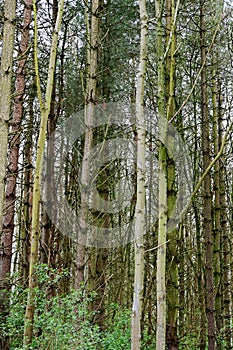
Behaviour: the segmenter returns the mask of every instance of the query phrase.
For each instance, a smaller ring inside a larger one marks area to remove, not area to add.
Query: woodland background
[[[0,258],[0,349],[104,349],[108,350],[167,349],[233,349],[233,218],[232,125],[233,87],[232,82],[233,56],[232,1],[186,0],[114,0],[70,1],[44,0],[32,1],[0,0],[0,28],[1,34],[0,111],[0,217],[1,235]],[[53,135],[54,129],[75,112],[85,109],[87,121],[91,122],[94,117],[93,109],[98,105],[104,110],[107,103],[120,101],[135,104],[135,128],[124,130],[120,128],[87,128],[82,136],[71,148],[61,173],[64,178],[64,194],[72,210],[80,213],[80,235],[85,234],[86,222],[102,227],[114,227],[129,221],[135,216],[134,242],[109,248],[88,247],[78,243],[57,228],[47,214],[39,192],[47,175],[49,199],[56,208],[56,192],[53,181],[61,150],[55,150]],[[129,209],[113,214],[88,210],[88,193],[77,185],[79,173],[83,185],[87,184],[90,164],[87,155],[92,146],[112,138],[127,134],[137,143],[135,168],[131,174],[127,173],[127,159],[117,159],[101,168],[97,178],[98,193],[106,201],[116,196],[118,179],[132,183],[133,195]],[[168,220],[175,220],[174,211],[179,185],[179,173],[165,146],[144,130],[143,106],[150,109],[160,118],[164,118],[176,128],[188,149],[194,179],[188,184],[192,193],[189,204],[174,229],[168,230]],[[147,149],[152,150],[159,164],[158,187],[158,219],[154,225],[149,197],[153,185],[153,174],[149,174],[145,156]],[[46,174],[42,173],[44,149],[51,162]]]

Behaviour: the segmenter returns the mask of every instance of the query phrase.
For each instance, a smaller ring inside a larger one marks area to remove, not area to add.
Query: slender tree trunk
[[[200,311],[200,323],[199,344],[199,349],[201,350],[205,350],[206,348],[206,323],[205,302],[205,294],[204,285],[203,266],[204,265],[203,258],[203,251],[201,241],[202,241],[201,236],[201,225],[199,212],[198,207],[196,202],[194,201],[193,205],[194,209],[195,221],[196,229],[197,251],[197,263],[198,295],[198,299]]]
[[[56,113],[56,79],[53,80],[52,97],[50,109],[48,120],[48,129],[47,156],[49,160],[46,170],[46,174],[45,175],[47,179],[46,183],[47,189],[45,190],[46,196],[46,202],[50,207],[54,205],[55,200],[54,181],[54,163],[55,157],[54,134],[58,117]],[[54,254],[57,258],[59,256],[59,252],[55,248],[56,244],[54,244],[58,234],[46,211],[42,205],[42,221],[41,244],[41,262],[55,267],[54,261]],[[53,19],[52,21],[54,30],[58,11],[58,4],[57,0],[53,0],[53,5],[52,9]]]
[[[216,324],[216,328],[219,338],[222,328],[222,311],[221,307],[222,293],[221,268],[221,223],[220,216],[221,212],[220,201],[220,182],[219,175],[220,161],[217,161],[214,167],[214,194],[215,192],[214,201],[214,239],[213,246],[214,268],[214,272],[215,296],[215,302]],[[220,143],[219,140],[218,122],[219,116],[217,102],[217,78],[216,63],[213,56],[212,65],[212,93],[213,115],[213,123],[214,151],[215,157],[218,152]],[[222,349],[221,342],[218,342],[218,349]]]
[[[198,297],[198,301],[200,313],[200,319],[199,342],[199,350],[206,350],[206,324],[205,301],[204,278],[203,267],[204,265],[203,254],[204,256],[202,240],[201,224],[201,220],[200,216],[201,214],[198,208],[199,205],[198,198],[193,198],[193,206],[195,222],[196,232],[197,257],[197,263]],[[193,112],[194,116],[195,142],[194,145],[194,187],[200,175],[199,172],[199,154],[200,156],[199,147],[198,127],[197,112],[197,97],[194,90],[193,96],[194,102]],[[190,83],[193,84],[193,82]]]
[[[166,338],[166,250],[167,228],[167,181],[166,177],[167,161],[165,145],[161,143],[159,147],[159,216],[158,239],[156,284],[157,288],[157,321],[156,344],[156,350],[165,350]],[[165,88],[164,65],[163,31],[162,21],[163,7],[163,1],[156,0],[157,34],[157,44],[158,66],[158,116],[159,128],[162,133],[160,140],[163,139],[166,134],[166,125],[162,125],[162,120],[166,120],[165,115]]]
[[[231,255],[230,244],[231,246],[230,238],[230,234],[228,224],[227,211],[226,188],[227,178],[225,166],[225,158],[224,154],[221,158],[219,166],[219,175],[220,215],[221,239],[221,247],[222,257],[221,255],[222,267],[221,271],[222,277],[222,302],[221,304],[222,308],[221,313],[223,320],[223,332],[225,344],[224,350],[229,350],[232,348],[231,339],[232,341],[231,310],[231,291],[230,274],[231,276],[230,267]],[[219,118],[218,122],[219,130],[219,144],[221,144],[223,136],[224,124],[223,120],[222,99],[222,88],[219,82],[218,91],[218,104]]]
[[[41,188],[43,159],[44,152],[48,118],[51,105],[51,101],[55,66],[56,58],[56,54],[58,39],[62,18],[64,4],[64,0],[61,0],[59,6],[58,14],[54,31],[53,32],[50,56],[46,91],[45,98],[45,102],[42,101],[38,67],[37,46],[37,34],[36,11],[36,5],[33,1],[34,8],[35,24],[35,65],[37,84],[37,88],[41,111],[41,122],[37,148],[33,193],[32,214],[31,245],[29,273],[29,287],[27,303],[25,314],[24,341],[24,345],[28,346],[31,343],[33,334],[34,306],[35,289],[37,283],[35,267],[38,262],[38,248],[40,235],[39,230],[40,193]]]
[[[109,266],[108,257],[109,253],[108,244],[108,233],[102,236],[104,247],[95,247],[87,250],[89,264],[88,265],[88,288],[92,291],[96,291],[96,294],[90,306],[92,311],[94,310],[95,314],[94,321],[100,328],[102,331],[106,326],[104,321],[106,314],[105,310],[106,300],[106,282],[108,278]],[[110,34],[111,30],[110,23],[110,9],[111,1],[108,0],[105,7],[103,0],[99,0],[99,7],[103,10],[99,14],[99,23],[98,34],[99,38],[104,37],[105,40],[103,45],[98,45],[98,50],[97,65],[99,70],[99,66],[102,60],[105,68],[102,77],[102,82],[97,82],[96,95],[96,100],[102,99],[103,103],[103,110],[105,107],[105,103],[110,101],[110,76],[111,72],[110,67]],[[110,179],[113,174],[111,171],[111,165],[107,164],[102,168],[98,176],[97,186],[98,188],[98,192],[107,204],[110,198],[112,188]],[[98,212],[95,218],[95,224],[104,229],[110,228],[111,222],[111,214]],[[95,137],[94,144],[102,142],[103,146],[106,139],[105,130],[103,130]],[[101,158],[105,159],[108,156],[104,146],[101,153]],[[105,44],[108,49],[104,51],[104,45]]]
[[[142,307],[144,283],[144,240],[143,236],[145,232],[145,173],[146,169],[145,160],[145,132],[144,99],[145,76],[146,74],[147,50],[148,19],[145,0],[139,0],[139,4],[141,27],[140,52],[139,69],[137,78],[136,99],[136,119],[137,141],[137,195],[135,215],[135,239],[134,244],[135,256],[134,279],[134,290],[131,323],[131,350],[139,350],[141,347],[141,327]]]
[[[1,162],[0,171],[0,229],[2,230],[5,187],[5,179],[7,159],[8,133],[8,124],[10,116],[11,98],[12,67],[14,44],[15,22],[16,0],[5,0],[4,5],[4,13],[3,36],[1,55],[0,78],[1,93],[0,98],[0,158]],[[10,289],[9,280],[11,260],[11,253],[12,237],[8,233],[0,232],[1,243],[0,254],[0,322],[4,324],[4,321],[8,311],[8,290]],[[4,350],[9,348],[8,340],[4,335],[0,334],[0,347]]]
[[[18,62],[15,90],[14,107],[13,118],[11,130],[12,137],[10,141],[9,162],[9,176],[7,176],[5,199],[5,213],[3,219],[2,246],[8,246],[5,256],[5,267],[8,271],[7,274],[10,275],[12,248],[12,241],[14,229],[14,212],[16,196],[16,183],[18,172],[18,163],[20,139],[21,125],[23,114],[23,101],[25,89],[25,67],[27,58],[27,54],[29,37],[29,27],[31,20],[32,4],[32,0],[25,1],[24,15],[22,29],[22,35],[19,50],[19,55],[20,59]]]
[[[33,137],[33,119],[34,115],[33,104],[35,99],[36,93],[36,87],[34,83],[31,89],[29,105],[29,118],[27,126],[27,133],[26,140],[24,148],[24,184],[23,203],[22,208],[22,219],[20,227],[21,252],[20,259],[20,275],[22,279],[22,284],[25,288],[28,284],[29,266],[30,244],[31,221],[32,213],[32,195],[33,187],[32,189],[33,177],[32,152],[33,142],[32,135]]]
[[[103,82],[103,97],[105,102],[109,102],[110,101],[111,87],[111,76],[110,57],[111,37],[111,15],[110,10],[111,12],[111,1],[113,0],[107,0],[106,4],[106,8],[107,14],[106,12],[105,30],[107,31],[106,42],[105,41],[106,48],[104,52],[104,66],[106,71],[105,72]]]
[[[213,248],[212,225],[212,215],[211,210],[212,206],[211,193],[211,176],[209,172],[205,178],[203,184],[203,229],[205,240],[205,256],[206,260],[205,264],[206,293],[206,312],[208,327],[208,344],[209,350],[214,350],[216,345],[215,332],[215,311],[214,300],[215,294],[213,276]],[[204,170],[206,170],[210,163],[210,151],[209,128],[209,123],[207,103],[208,100],[207,95],[207,83],[206,64],[204,64],[206,55],[206,42],[205,38],[206,32],[205,25],[204,2],[200,0],[200,29],[201,51],[201,62],[204,66],[201,73],[201,105],[202,127],[202,143],[203,165]]]
[[[168,228],[168,234],[167,261],[168,266],[167,279],[167,313],[168,317],[167,322],[167,344],[169,350],[178,350],[177,320],[179,303],[178,284],[178,265],[179,261],[178,256],[178,232],[176,227]],[[175,0],[168,0],[166,5],[167,17],[166,15],[167,45],[170,43],[166,67],[167,73],[166,71],[167,109],[167,120],[169,121],[173,116],[175,112],[175,59],[176,43],[175,30],[176,26],[175,19]],[[174,160],[167,155],[167,204],[168,212],[167,210],[168,219],[171,225],[174,225],[175,218],[176,190],[176,177]],[[171,147],[174,143],[174,139],[173,135],[168,134],[168,143]]]
[[[104,328],[105,306],[105,291],[108,268],[108,234],[106,234],[102,237],[102,241],[105,247],[95,247],[88,249],[88,290],[97,292],[90,306],[92,311],[96,313],[94,317],[94,321],[100,328],[102,331]],[[111,178],[110,170],[107,165],[101,169],[101,173],[98,177],[97,184],[98,192],[103,199],[104,199],[106,203],[109,201],[110,197],[111,181],[108,180]],[[107,213],[101,213],[99,211],[95,220],[95,224],[99,227],[106,228],[110,228],[110,215]],[[101,156],[104,159],[107,154],[103,148]]]
[[[1,90],[2,92],[0,96],[0,157],[2,164],[0,172],[0,227],[2,227],[3,213],[4,202],[5,186],[5,174],[7,154],[8,136],[8,123],[10,115],[11,95],[12,62],[13,56],[14,40],[15,26],[15,22],[16,0],[5,0],[4,5],[4,15],[3,38],[2,51],[1,56],[0,79]]]
[[[87,43],[87,68],[86,91],[85,122],[86,126],[83,156],[82,166],[80,179],[81,185],[81,202],[79,222],[80,226],[79,237],[79,243],[77,247],[76,259],[75,264],[76,268],[75,275],[75,288],[78,290],[84,281],[85,257],[85,247],[86,241],[88,213],[88,199],[89,173],[90,164],[89,153],[92,147],[93,135],[93,125],[94,111],[96,100],[96,95],[97,91],[96,87],[97,83],[98,59],[99,31],[99,8],[100,4],[99,0],[93,0],[91,10],[91,25],[89,29],[89,9],[88,4],[86,4],[85,15]]]

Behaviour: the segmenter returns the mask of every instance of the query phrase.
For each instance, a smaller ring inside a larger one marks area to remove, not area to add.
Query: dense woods
[[[1,59],[0,68],[0,283],[0,350],[20,349],[127,350],[184,350],[229,350],[233,348],[233,146],[232,142],[233,132],[233,5],[232,1],[188,0],[82,0],[0,0]]]

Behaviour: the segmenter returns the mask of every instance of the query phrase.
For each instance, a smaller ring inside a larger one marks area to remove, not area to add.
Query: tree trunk
[[[157,272],[156,276],[157,294],[157,321],[156,344],[156,350],[165,350],[166,340],[166,250],[167,228],[167,182],[166,175],[167,161],[165,145],[161,143],[159,147],[159,216],[158,239],[157,262]],[[163,1],[157,0],[156,3],[157,31],[157,44],[158,66],[158,114],[159,132],[163,132],[159,139],[162,140],[166,134],[166,125],[162,125],[162,120],[165,120],[165,89],[164,66],[163,30],[162,21],[163,5]]]
[[[137,78],[136,99],[136,120],[137,142],[137,195],[135,215],[134,244],[135,257],[134,276],[134,288],[133,303],[131,321],[131,350],[139,350],[141,347],[141,327],[142,307],[144,283],[144,238],[143,236],[145,232],[145,174],[146,170],[145,159],[145,132],[144,97],[145,77],[146,73],[147,51],[148,15],[147,17],[146,0],[140,0],[139,4],[141,27],[140,50],[139,69]]]
[[[219,175],[220,215],[221,238],[222,266],[221,264],[222,282],[222,300],[221,307],[222,305],[221,315],[223,319],[223,333],[225,344],[224,350],[230,350],[232,347],[231,343],[232,337],[231,314],[231,286],[230,279],[231,271],[230,273],[231,250],[230,246],[231,242],[230,234],[228,224],[227,211],[226,188],[227,178],[225,166],[225,158],[224,154],[221,158],[219,168]],[[223,137],[224,124],[223,120],[222,99],[222,88],[219,82],[218,91],[218,104],[219,118],[218,122],[219,130],[219,144],[221,144]]]
[[[51,102],[55,67],[58,36],[60,29],[62,18],[64,4],[64,0],[61,0],[59,6],[58,15],[56,21],[55,29],[53,32],[50,56],[48,71],[47,85],[46,87],[45,102],[42,102],[38,68],[37,44],[36,4],[33,2],[35,21],[35,44],[34,48],[35,52],[35,65],[38,95],[41,109],[41,122],[37,147],[36,161],[34,179],[32,213],[31,245],[30,263],[29,270],[29,287],[27,303],[25,314],[24,343],[25,346],[31,344],[33,333],[34,307],[34,298],[35,288],[37,285],[36,272],[35,267],[38,262],[38,248],[40,235],[39,230],[39,220],[40,202],[41,196],[40,196],[42,177],[43,156],[44,154],[47,125]]]
[[[209,172],[205,178],[203,184],[203,229],[205,240],[205,256],[206,260],[205,265],[206,293],[206,312],[208,327],[208,344],[209,350],[214,350],[216,342],[215,335],[215,311],[214,300],[215,296],[213,276],[213,248],[212,225],[212,215],[211,210],[212,206],[211,193],[211,176]],[[205,25],[204,4],[202,0],[200,0],[200,29],[201,51],[201,64],[204,65],[201,74],[201,106],[202,128],[202,143],[203,165],[204,172],[210,164],[210,151],[209,128],[209,121],[207,103],[207,81],[206,66],[205,62],[206,58],[206,37],[205,39],[206,32]]]
[[[80,178],[81,186],[81,199],[79,223],[80,227],[76,257],[75,266],[76,266],[75,277],[75,288],[78,290],[84,281],[85,257],[85,249],[88,222],[87,224],[88,216],[88,196],[89,176],[90,160],[88,155],[92,147],[93,135],[93,126],[94,110],[96,102],[96,93],[98,62],[99,29],[100,22],[99,15],[99,8],[100,4],[99,0],[92,0],[91,17],[91,26],[89,29],[89,8],[87,3],[86,5],[85,14],[87,45],[87,68],[86,91],[85,95],[86,99],[85,112],[85,122],[86,126],[82,165]]]
[[[215,294],[215,304],[216,324],[216,328],[219,338],[222,328],[222,310],[221,306],[222,294],[221,267],[221,223],[220,216],[221,212],[220,201],[220,181],[219,177],[220,165],[220,161],[217,161],[214,167],[214,194],[215,192],[214,201],[214,231],[213,229],[214,237],[213,247],[214,269],[214,281],[216,293]],[[212,94],[213,116],[213,133],[214,151],[215,157],[219,150],[219,146],[220,144],[219,139],[218,122],[219,116],[217,102],[217,78],[216,63],[213,55],[212,64]],[[218,343],[218,350],[222,349],[221,340]],[[212,54],[215,55],[215,53]]]
[[[5,192],[5,172],[7,160],[8,134],[8,124],[10,116],[11,98],[12,67],[14,44],[15,22],[16,0],[5,0],[4,5],[4,13],[3,36],[1,56],[0,79],[1,92],[0,99],[0,158],[1,162],[0,171],[0,229],[2,229]],[[1,232],[0,235],[1,240],[0,257],[0,323],[3,323],[8,311],[8,292],[10,288],[9,281],[8,279],[10,274],[12,237],[8,232]],[[4,335],[0,334],[0,347],[5,350],[9,348],[8,340]]]
[[[20,59],[18,65],[15,88],[14,110],[11,131],[12,136],[9,147],[9,175],[6,180],[5,207],[5,213],[3,219],[2,246],[8,246],[5,256],[5,261],[8,275],[10,275],[12,248],[12,240],[14,229],[14,212],[16,196],[16,183],[18,172],[18,165],[21,125],[23,114],[23,101],[25,89],[25,65],[26,65],[29,36],[29,26],[31,21],[32,1],[30,0],[25,3],[23,25],[22,24],[23,29],[21,41],[19,49],[19,55]]]
[[[169,242],[167,248],[167,263],[169,267],[167,274],[167,326],[167,341],[166,341],[169,350],[178,350],[177,320],[179,303],[178,284],[178,265],[179,261],[178,256],[178,232],[176,227],[172,227],[175,221],[176,189],[176,177],[174,160],[167,155],[167,206],[168,210],[167,212],[169,223],[171,224],[171,228],[168,227],[168,240]],[[167,15],[166,13],[167,46],[170,42],[170,47],[168,53],[166,68],[167,72],[166,71],[167,109],[167,120],[169,121],[173,116],[175,112],[175,62],[176,40],[175,31],[176,27],[175,18],[175,4],[174,0],[168,0],[166,6]],[[168,134],[168,143],[171,148],[174,143],[174,135]]]
[[[29,118],[27,126],[27,132],[26,141],[24,147],[24,189],[23,196],[22,215],[22,219],[20,227],[21,252],[20,259],[20,275],[22,279],[22,285],[26,288],[28,285],[29,266],[30,244],[31,221],[32,213],[32,195],[33,189],[32,185],[33,181],[33,173],[32,156],[33,138],[32,140],[33,132],[33,118],[34,114],[33,105],[35,99],[36,93],[36,87],[34,83],[31,89],[29,105]]]
[[[200,312],[199,342],[199,350],[206,350],[206,324],[205,301],[204,278],[204,256],[203,258],[204,253],[202,241],[201,221],[198,198],[193,198],[193,206],[195,223],[196,233],[197,257],[197,278],[198,284],[197,288],[198,292],[198,304]],[[195,188],[197,180],[200,176],[199,171],[199,154],[200,156],[198,141],[199,143],[198,131],[197,108],[197,98],[194,90],[193,96],[194,102],[193,110],[194,116],[194,128],[195,132],[194,151],[194,178],[193,184]],[[192,80],[191,82],[192,86],[193,84]]]
[[[48,139],[47,144],[46,155],[49,160],[46,169],[46,173],[45,175],[47,180],[46,183],[47,188],[45,190],[46,202],[49,207],[53,207],[55,202],[54,173],[55,147],[54,145],[55,131],[58,118],[58,114],[56,114],[56,81],[54,78],[53,82],[52,95],[50,110],[48,120]],[[54,259],[54,254],[57,258],[60,252],[56,251],[54,242],[56,239],[58,234],[46,211],[42,205],[42,219],[41,242],[41,262],[50,265],[54,267],[55,265],[53,261]],[[53,19],[52,21],[54,30],[58,11],[58,4],[57,0],[53,0],[53,5],[52,9]]]

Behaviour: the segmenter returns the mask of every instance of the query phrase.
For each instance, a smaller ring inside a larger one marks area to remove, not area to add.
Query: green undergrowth
[[[27,291],[18,286],[13,288],[11,294],[11,299],[10,312],[6,323],[0,326],[5,333],[10,339],[10,350],[23,350],[27,349],[50,350],[130,350],[130,317],[131,311],[116,304],[111,304],[106,308],[107,320],[103,331],[93,322],[94,313],[90,311],[90,303],[95,296],[95,292],[86,294],[84,289],[70,291],[67,295],[62,295],[58,287],[61,279],[65,273],[58,273],[56,270],[50,271],[46,265],[40,265],[37,270],[39,286],[35,291],[35,309],[33,333],[33,340],[29,347],[23,347],[24,318],[27,296]],[[196,336],[191,334],[180,341],[179,350],[188,349],[193,350],[198,349],[198,340]],[[155,334],[149,336],[145,330],[143,334],[142,350],[150,350],[155,349]]]
[[[38,265],[37,270],[38,286],[35,291],[35,309],[33,329],[33,340],[29,347],[23,347],[24,319],[28,291],[17,285],[12,288],[11,297],[11,302],[9,315],[5,324],[0,325],[3,331],[10,339],[10,350],[23,350],[27,349],[50,350],[130,350],[130,310],[122,307],[116,304],[112,304],[107,307],[108,318],[103,331],[93,322],[94,313],[90,311],[90,303],[95,296],[95,292],[86,294],[84,288],[78,290],[71,290],[67,295],[62,295],[59,287],[61,280],[66,274],[65,272],[60,273],[56,270],[48,269],[47,265]],[[143,349],[151,350],[147,345],[149,338],[145,332]]]

